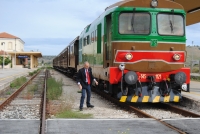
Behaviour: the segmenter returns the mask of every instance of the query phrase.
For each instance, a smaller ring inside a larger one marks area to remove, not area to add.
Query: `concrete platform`
[[[200,82],[192,81],[190,83],[190,92],[182,92],[182,95],[187,98],[200,102]]]
[[[97,119],[53,119],[47,120],[47,125],[46,134],[159,134],[163,133],[168,134],[178,134],[177,132],[171,129],[152,119],[148,119],[144,118],[142,119],[136,118],[138,119]],[[0,120],[0,134],[38,134],[40,121],[38,120]],[[198,134],[200,131],[200,118],[193,119],[191,118],[187,118],[183,119],[164,119],[162,120],[176,127],[189,134]]]
[[[47,134],[159,134],[163,133],[168,134],[176,134],[178,133],[156,121],[152,119],[125,119],[88,119],[84,120],[78,119],[61,119],[59,120],[47,120]]]
[[[16,78],[27,75],[28,73],[33,71],[37,69],[36,68],[32,69],[22,68],[13,68],[11,69],[0,69],[0,92],[1,94],[1,90],[2,90],[8,87],[9,86],[11,81]]]
[[[199,134],[200,132],[200,118],[196,119],[187,118],[185,119],[176,119],[162,120],[178,128],[182,128],[180,129],[188,134]]]
[[[38,134],[39,132],[40,120],[0,120],[0,134]]]
[[[191,73],[190,75],[192,76],[199,77],[200,75],[200,73]]]

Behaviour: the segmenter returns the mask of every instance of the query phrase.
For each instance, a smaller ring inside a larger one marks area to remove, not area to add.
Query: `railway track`
[[[40,71],[37,73],[32,77],[24,84],[16,91],[12,94],[5,100],[0,104],[0,111],[4,109],[6,106],[10,104],[12,100],[13,100],[18,96],[20,92],[22,92],[25,87],[40,73]]]
[[[39,112],[40,124],[40,128],[39,133],[41,134],[45,134],[45,130],[46,110],[46,90],[47,88],[46,83],[49,76],[49,72],[47,69],[44,73],[39,72],[36,74],[31,78],[22,86],[5,100],[4,101],[0,106],[0,111],[3,111],[5,108],[10,106],[12,101],[12,103],[17,100],[22,102],[23,101],[19,99],[22,98],[23,98],[22,92],[25,92],[25,89],[30,85],[34,83],[35,84],[39,84],[33,82],[35,81],[39,81],[41,83],[42,81],[42,88],[41,86],[40,91],[35,91],[38,93],[36,94],[35,95],[33,99],[35,100],[25,100],[26,102],[29,101],[38,101],[35,99],[40,99],[40,107],[38,107]],[[44,83],[43,81],[44,79]],[[12,105],[14,105],[13,103]]]
[[[113,98],[103,92],[100,91],[93,88],[93,90],[91,91],[93,91],[106,99],[119,106],[127,110],[136,113],[138,117],[143,118],[151,118],[170,128],[175,131],[181,134],[185,134],[187,133],[183,131],[163,121],[162,120],[148,114],[144,112],[136,107],[131,105],[132,104],[124,103],[119,102],[119,100]],[[200,115],[193,113],[189,111],[184,110],[180,108],[167,104],[163,103],[158,103],[160,104],[155,104],[157,105],[155,106],[160,108],[169,110],[175,113],[181,114],[181,115],[194,118],[199,118],[200,116]]]
[[[44,89],[42,94],[41,103],[41,108],[40,123],[40,134],[45,134],[46,120],[46,99],[47,85],[47,80],[50,74],[49,75],[49,70],[46,70],[44,80]]]

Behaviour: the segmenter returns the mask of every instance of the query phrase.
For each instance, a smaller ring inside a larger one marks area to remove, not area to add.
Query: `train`
[[[141,103],[157,103],[180,102],[182,99],[181,91],[188,92],[190,91],[190,68],[186,68],[184,64],[187,56],[186,45],[186,13],[182,5],[174,1],[164,0],[125,0],[116,3],[106,8],[104,12],[95,20],[91,24],[87,25],[81,33],[53,60],[53,67],[56,69],[61,71],[67,75],[75,78],[78,70],[83,67],[84,62],[88,61],[93,71],[93,75],[99,83],[98,88],[100,91],[108,93],[112,97],[118,98],[120,102]]]

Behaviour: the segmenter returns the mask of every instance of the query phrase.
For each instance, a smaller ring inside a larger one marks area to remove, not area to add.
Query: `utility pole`
[[[200,73],[200,59],[199,61],[199,75]]]
[[[16,37],[15,40],[15,63],[14,67],[16,67]]]
[[[3,71],[4,69],[5,56],[5,42],[1,42],[3,43],[0,45],[4,45],[4,49],[3,58]]]
[[[191,65],[191,72],[192,74],[193,66],[193,54],[192,52],[192,56]],[[192,48],[193,46],[193,40],[192,42]]]

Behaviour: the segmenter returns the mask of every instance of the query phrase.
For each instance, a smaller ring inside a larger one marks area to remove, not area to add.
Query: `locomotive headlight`
[[[131,60],[133,57],[134,56],[130,53],[127,53],[125,57],[127,60]]]
[[[156,0],[152,0],[151,2],[151,6],[155,8],[156,7],[158,6],[158,1]]]
[[[181,56],[178,54],[174,54],[173,58],[175,58],[173,59],[177,61],[180,60]]]
[[[181,88],[183,89],[181,90],[187,91],[187,84],[185,83],[183,84],[182,84]]]

